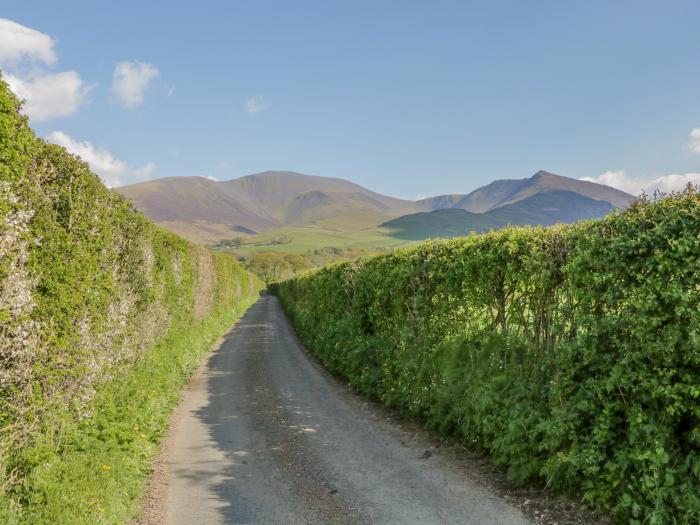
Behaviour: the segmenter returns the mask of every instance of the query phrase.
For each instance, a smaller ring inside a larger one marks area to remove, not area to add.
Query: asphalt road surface
[[[302,524],[371,523],[419,524],[448,523],[475,524],[527,524],[524,515],[469,477],[469,473],[437,449],[430,451],[418,436],[374,405],[353,394],[321,368],[300,346],[275,297],[263,296],[238,323],[191,381],[172,427],[162,465],[166,477],[161,490],[159,514],[166,524],[206,525],[223,523]]]

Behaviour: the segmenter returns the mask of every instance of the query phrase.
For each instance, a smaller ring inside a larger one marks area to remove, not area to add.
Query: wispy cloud
[[[12,91],[25,102],[22,110],[31,118],[37,120],[48,120],[73,114],[88,101],[87,96],[94,86],[86,86],[78,73],[73,70],[56,73],[50,73],[40,66],[56,64],[58,59],[54,49],[55,41],[51,36],[4,18],[0,18],[0,64],[6,71],[5,78]]]
[[[88,163],[93,171],[98,174],[107,186],[113,187],[149,179],[156,169],[156,163],[149,162],[140,167],[131,167],[124,161],[117,158],[106,149],[98,147],[87,141],[78,141],[62,131],[54,131],[48,135],[47,140],[51,142],[64,147],[70,152],[79,156]]]
[[[256,114],[264,111],[268,109],[268,106],[265,102],[262,96],[254,96],[245,101],[245,107],[249,114]]]
[[[692,153],[700,154],[700,127],[692,129],[689,136],[688,148]]]
[[[656,191],[667,193],[674,191],[681,191],[690,183],[694,185],[700,185],[700,173],[670,174],[657,177],[633,177],[628,175],[622,170],[610,170],[596,177],[585,177],[581,179],[602,184],[616,188],[636,196],[644,192],[648,194],[652,194]]]
[[[125,107],[131,108],[136,107],[143,103],[147,89],[152,81],[160,75],[159,71],[152,63],[138,62],[131,62],[126,61],[117,63],[113,72],[113,81],[110,91],[115,101]]]

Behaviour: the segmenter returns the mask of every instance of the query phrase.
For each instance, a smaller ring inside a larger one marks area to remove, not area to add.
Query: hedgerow
[[[326,268],[273,285],[304,343],[332,370],[347,379],[357,390],[420,418],[428,424],[488,450],[516,482],[544,481],[550,489],[579,495],[589,506],[609,511],[618,521],[634,523],[700,523],[700,195],[690,188],[682,193],[656,199],[641,199],[625,211],[594,222],[546,228],[515,228],[459,239],[428,242],[413,248]]]
[[[212,253],[154,225],[121,196],[105,187],[82,160],[36,137],[21,112],[18,101],[0,79],[0,522],[73,523],[122,522],[135,513],[152,457],[152,449],[167,424],[167,416],[177,398],[178,389],[212,342],[253,300],[262,284],[229,256]],[[115,472],[101,457],[121,463],[138,451],[126,470]],[[138,408],[142,431],[133,431],[134,408]],[[91,492],[100,495],[98,503],[89,504]]]

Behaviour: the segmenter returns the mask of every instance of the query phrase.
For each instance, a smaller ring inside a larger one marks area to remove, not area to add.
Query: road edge
[[[550,494],[546,488],[533,485],[520,487],[508,478],[505,467],[497,465],[487,451],[470,448],[453,436],[442,434],[436,430],[423,426],[420,420],[406,415],[376,399],[364,395],[358,392],[342,377],[335,374],[323,365],[316,354],[307,347],[297,333],[290,317],[277,296],[267,293],[276,299],[298,345],[311,364],[323,374],[326,378],[345,390],[346,395],[367,406],[379,420],[384,420],[387,424],[400,427],[411,432],[420,439],[431,442],[445,456],[450,456],[464,465],[468,464],[470,468],[464,471],[465,475],[508,504],[519,511],[528,519],[538,525],[611,525],[611,519],[599,512],[593,512],[583,509],[580,502],[564,494]]]
[[[203,356],[197,368],[191,376],[185,386],[180,390],[178,402],[170,416],[165,435],[159,444],[157,458],[152,464],[152,468],[144,495],[140,505],[140,515],[131,521],[131,525],[164,525],[165,521],[163,513],[163,501],[169,481],[167,463],[179,425],[184,413],[183,400],[194,384],[201,380],[205,370],[212,355],[220,349],[231,332],[235,329],[241,318],[240,316],[213,344],[208,352]]]

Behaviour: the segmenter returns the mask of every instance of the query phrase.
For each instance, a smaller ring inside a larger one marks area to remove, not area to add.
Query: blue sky
[[[4,3],[0,16],[52,39],[20,41],[10,32],[3,57],[0,25],[0,67],[15,79],[13,88],[37,98],[32,123],[38,133],[83,154],[108,182],[121,184],[154,177],[200,175],[224,180],[268,169],[287,169],[311,174],[347,178],[382,193],[411,198],[450,192],[466,192],[498,178],[524,178],[541,169],[577,178],[590,177],[632,191],[676,173],[680,181],[700,179],[700,126],[700,1],[586,1],[393,2],[385,1],[116,2],[26,1]],[[63,88],[42,91],[37,80],[47,75]],[[68,102],[57,99],[64,89]]]

